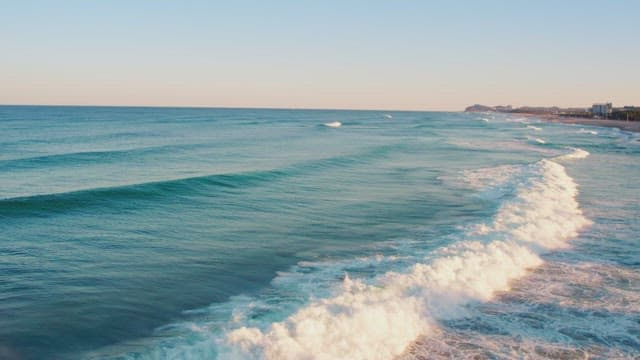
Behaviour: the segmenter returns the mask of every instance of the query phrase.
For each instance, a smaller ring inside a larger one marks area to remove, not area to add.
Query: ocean
[[[391,359],[632,358],[640,355],[640,135],[615,129],[548,123],[511,114],[425,112],[183,108],[0,106],[0,359]]]

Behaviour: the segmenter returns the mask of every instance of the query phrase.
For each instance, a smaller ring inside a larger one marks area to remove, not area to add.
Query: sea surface
[[[424,359],[457,358],[492,359],[530,358],[583,359],[633,358],[640,355],[640,135],[615,129],[546,123],[514,115],[420,112],[176,108],[0,106],[0,359]]]

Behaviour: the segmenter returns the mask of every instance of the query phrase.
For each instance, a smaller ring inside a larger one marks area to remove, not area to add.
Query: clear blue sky
[[[592,1],[398,1],[313,1],[309,0],[271,1],[165,1],[159,0],[59,1],[0,1],[0,104],[75,104],[349,108],[410,109],[460,109],[471,103],[530,105],[588,105],[597,101],[613,101],[615,105],[640,104],[640,0]]]

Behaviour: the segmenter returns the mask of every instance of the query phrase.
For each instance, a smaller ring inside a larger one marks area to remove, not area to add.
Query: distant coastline
[[[604,115],[605,118],[594,113],[587,109],[577,108],[539,107],[527,107],[513,108],[509,105],[505,106],[489,106],[477,104],[466,108],[464,112],[492,112],[514,114],[521,116],[536,118],[555,123],[576,124],[590,126],[611,127],[618,128],[625,131],[640,132],[640,107],[628,106],[621,108],[611,108],[611,104],[607,104],[610,108],[609,113]],[[625,118],[631,120],[620,120]]]

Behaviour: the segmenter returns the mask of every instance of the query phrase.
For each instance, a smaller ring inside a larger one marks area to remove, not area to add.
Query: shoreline
[[[589,126],[610,127],[617,128],[621,130],[633,132],[640,132],[640,121],[630,121],[616,120],[598,119],[567,117],[547,114],[543,115],[537,114],[520,114],[524,116],[539,118],[546,122],[557,123],[584,125]]]

